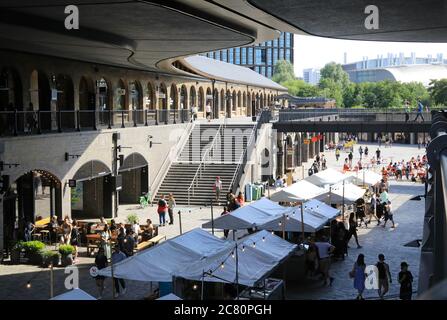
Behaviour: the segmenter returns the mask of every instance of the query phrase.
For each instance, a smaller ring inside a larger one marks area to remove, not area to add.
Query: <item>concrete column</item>
[[[410,133],[410,144],[414,144],[417,143],[415,136],[415,133]]]
[[[4,203],[3,204],[4,198],[3,194],[0,194],[0,254],[3,254],[4,246],[4,235],[3,230],[4,232],[4,227],[3,223],[4,217],[3,207]],[[0,260],[1,262],[1,257]]]
[[[66,215],[70,216],[71,219],[71,189],[67,184],[66,185],[64,180],[62,180],[61,183],[62,187],[61,194],[62,200],[61,198],[62,214],[62,218]]]

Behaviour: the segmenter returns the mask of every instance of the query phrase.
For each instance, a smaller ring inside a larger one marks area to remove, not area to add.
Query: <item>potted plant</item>
[[[59,248],[59,252],[61,256],[61,264],[64,266],[72,265],[73,263],[73,259],[74,247],[70,245],[61,245]]]
[[[14,264],[20,264],[21,260],[21,256],[23,252],[23,241],[17,241],[11,248],[11,263]]]
[[[22,243],[22,247],[25,253],[25,257],[28,259],[28,263],[35,265],[41,265],[42,263],[42,257],[41,253],[45,247],[44,243],[40,241],[28,241]]]
[[[42,252],[42,256],[43,264],[44,267],[47,267],[51,265],[56,266],[60,265],[59,264],[60,257],[58,252],[47,250]]]
[[[135,214],[129,214],[126,219],[127,223],[133,225],[134,223],[138,223],[139,220],[137,215]]]

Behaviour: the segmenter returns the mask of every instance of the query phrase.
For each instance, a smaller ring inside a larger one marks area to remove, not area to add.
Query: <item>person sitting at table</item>
[[[72,230],[73,228],[69,218],[65,216],[64,221],[64,222],[62,226],[63,232],[61,239],[61,244],[70,244],[71,240],[71,236]]]
[[[113,233],[117,230],[117,226],[115,220],[113,219],[111,220],[110,229],[111,233]]]
[[[135,243],[134,232],[132,229],[130,229],[124,240],[124,246],[123,251],[126,255],[128,257],[133,256],[133,251],[135,247]]]
[[[124,227],[122,223],[119,223],[117,231],[118,229],[117,241],[120,248],[121,249],[119,250],[124,252],[124,241],[126,237],[126,232]]]
[[[26,225],[25,223],[24,237],[26,242],[31,241],[32,241],[32,233],[34,232],[35,226],[31,221],[27,221]]]
[[[153,236],[154,232],[154,227],[152,223],[151,219],[147,219],[147,224],[148,225],[144,226],[143,231],[141,237],[142,237],[142,241],[146,241],[150,240]]]

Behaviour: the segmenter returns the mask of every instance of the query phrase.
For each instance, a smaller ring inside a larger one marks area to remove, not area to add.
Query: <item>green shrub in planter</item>
[[[23,241],[19,241],[15,243],[10,247],[11,249],[11,263],[14,264],[20,264],[21,260],[21,255],[23,251]]]
[[[48,250],[44,251],[43,251],[41,255],[42,255],[43,265],[44,267],[48,267],[51,263],[54,266],[58,266],[60,257],[59,253],[54,251]]]
[[[41,253],[44,249],[45,248],[45,244],[43,242],[39,241],[29,241],[27,242],[23,242],[21,246],[22,246],[23,250],[25,253],[25,257],[28,258],[28,263],[38,265],[42,264],[42,257]]]
[[[73,259],[72,255],[74,252],[74,247],[70,245],[61,245],[59,248],[59,252],[61,255],[61,262],[63,266],[65,266],[73,264]]]
[[[130,214],[128,215],[126,220],[128,224],[134,224],[136,222],[137,224],[139,220],[137,215],[135,214]]]

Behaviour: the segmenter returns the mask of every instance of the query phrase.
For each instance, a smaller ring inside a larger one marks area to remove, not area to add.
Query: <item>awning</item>
[[[315,198],[325,192],[325,190],[305,180],[298,181],[300,182],[295,183],[288,187],[282,189],[275,193],[270,196],[270,200],[278,202],[295,202],[304,201]]]
[[[349,181],[353,178],[352,177],[348,175],[346,175],[341,172],[331,168],[328,168],[328,169],[320,171],[317,173],[305,178],[305,180],[317,186],[322,187],[326,185],[332,185],[343,181],[344,180]]]
[[[329,220],[331,220],[338,216],[341,212],[339,209],[333,208],[333,207],[315,199],[312,199],[312,200],[305,202],[305,208],[311,211],[319,214],[325,217]]]
[[[75,174],[73,178],[74,180],[81,181],[90,180],[101,177],[111,174],[111,170],[102,162],[95,160],[91,160],[93,161],[89,161],[80,167]]]
[[[276,215],[287,211],[287,209],[272,201],[266,198],[261,198],[261,199],[241,207],[234,211],[226,215],[214,219],[214,224],[214,228],[221,229],[237,230],[251,228],[261,225],[273,218]],[[203,228],[213,228],[213,223],[210,221],[202,225]]]
[[[81,289],[77,288],[71,290],[60,295],[54,297],[49,300],[97,300],[97,299]]]
[[[352,182],[353,182],[358,185],[362,185],[364,184],[368,186],[373,186],[380,182],[382,178],[383,177],[379,174],[369,170],[361,169],[363,170],[345,172],[347,173],[345,174],[352,176]]]
[[[132,153],[125,158],[124,161],[123,165],[119,168],[119,172],[123,172],[145,167],[149,164],[148,163],[144,157],[141,154],[137,153]]]
[[[143,281],[171,282],[174,276],[192,280],[202,280],[210,282],[236,283],[236,263],[235,256],[236,242],[220,239],[201,229],[197,228],[177,237],[163,242],[152,248],[145,250],[114,265],[114,276],[118,278]],[[238,283],[249,286],[253,286],[293,252],[297,246],[286,241],[266,231],[262,231],[243,238],[237,242],[238,254]],[[111,277],[111,266],[97,272],[101,275]]]
[[[351,183],[345,183],[344,188],[342,183],[335,184],[330,187],[330,202],[336,204],[342,204],[344,199],[344,203],[347,204],[352,203],[359,199],[363,197],[365,193],[365,190]]]

